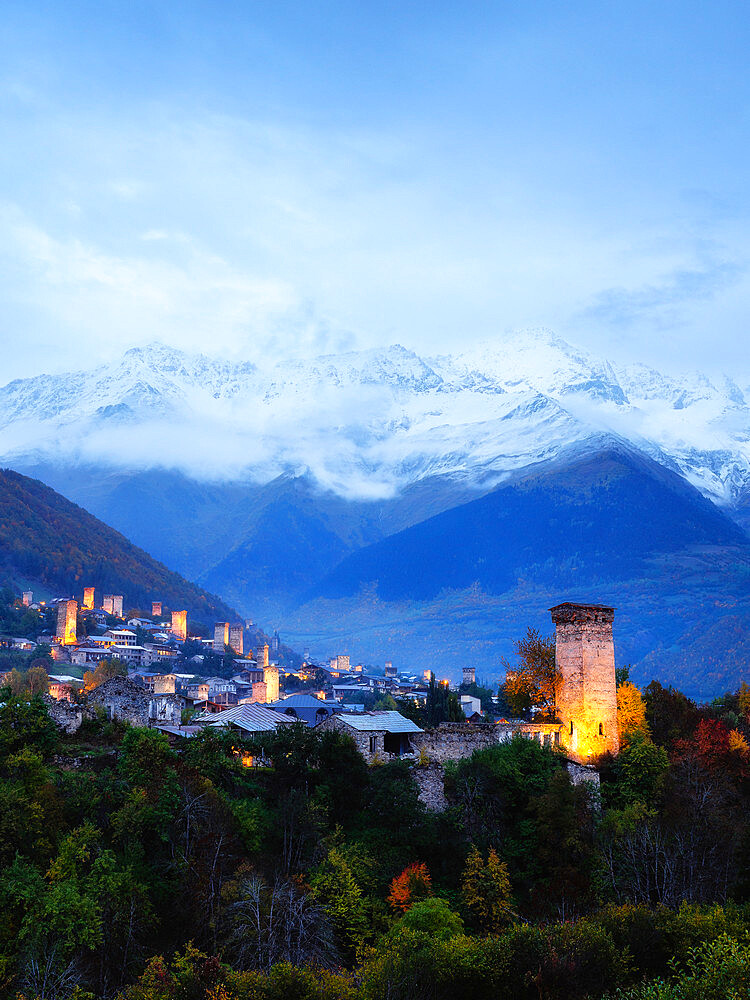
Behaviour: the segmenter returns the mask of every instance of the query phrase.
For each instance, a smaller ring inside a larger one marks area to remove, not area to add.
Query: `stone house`
[[[368,763],[372,763],[377,759],[384,759],[390,756],[399,757],[416,752],[412,740],[423,732],[416,724],[396,711],[374,711],[360,714],[333,714],[316,727],[323,730],[331,729],[345,733],[352,737],[360,752]]]

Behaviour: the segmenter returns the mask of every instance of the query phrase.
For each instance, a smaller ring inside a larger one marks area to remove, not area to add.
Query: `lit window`
[[[599,736],[603,736],[604,735],[603,730],[603,725],[600,721],[598,729],[599,731]]]

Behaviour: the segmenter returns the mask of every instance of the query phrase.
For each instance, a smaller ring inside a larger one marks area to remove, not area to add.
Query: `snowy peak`
[[[323,487],[346,496],[388,496],[428,476],[445,475],[482,486],[554,458],[564,450],[611,433],[677,471],[711,497],[729,505],[750,491],[750,409],[745,392],[731,378],[709,379],[703,373],[676,377],[642,365],[618,366],[570,344],[547,330],[535,328],[488,341],[451,355],[424,358],[401,345],[318,357],[308,361],[274,359],[262,366],[185,352],[157,343],[129,349],[116,361],[89,371],[19,380],[0,388],[0,457],[8,461],[33,454],[72,464],[83,462],[122,468],[170,467],[200,478],[252,478],[263,482],[279,475],[306,472]]]

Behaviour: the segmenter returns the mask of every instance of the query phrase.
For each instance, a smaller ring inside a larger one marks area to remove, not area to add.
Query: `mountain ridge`
[[[113,470],[172,469],[202,481],[267,483],[281,475],[310,476],[317,486],[350,500],[389,498],[425,477],[445,474],[468,482],[494,474],[498,482],[533,463],[550,459],[573,443],[611,432],[679,472],[708,496],[742,516],[750,482],[750,392],[727,377],[712,380],[699,373],[676,377],[642,365],[624,366],[590,354],[543,330],[531,330],[475,346],[453,355],[422,357],[402,345],[312,358],[236,362],[189,354],[157,343],[128,350],[119,360],[87,372],[16,380],[0,389],[0,457],[14,465],[53,459],[70,466],[99,465]]]
[[[57,597],[78,594],[84,586],[94,586],[101,592],[122,593],[127,607],[150,608],[151,600],[159,600],[172,609],[187,609],[189,614],[210,624],[216,618],[238,618],[237,612],[215,595],[210,594],[173,572],[119,533],[45,484],[8,468],[0,470],[0,572],[4,582],[20,589],[46,588]]]

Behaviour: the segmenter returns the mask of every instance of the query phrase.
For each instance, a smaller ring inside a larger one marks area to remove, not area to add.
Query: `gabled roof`
[[[383,731],[391,733],[418,733],[422,731],[412,720],[408,719],[396,711],[383,711],[357,715],[342,714],[336,717],[358,731]]]
[[[297,721],[278,713],[258,704],[246,703],[237,706],[209,717],[206,725],[213,726],[222,726],[233,725],[242,730],[251,733],[267,731],[273,731],[280,725],[293,724]]]
[[[302,693],[289,695],[285,698],[269,703],[269,707],[282,711],[284,711],[288,708],[310,708],[319,709],[323,707],[340,707],[340,702],[333,700],[327,701]]]

